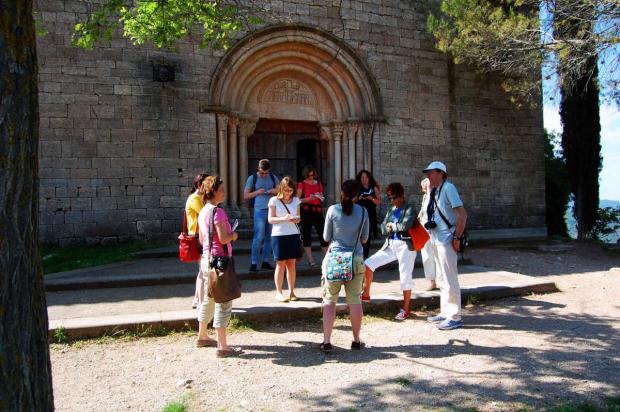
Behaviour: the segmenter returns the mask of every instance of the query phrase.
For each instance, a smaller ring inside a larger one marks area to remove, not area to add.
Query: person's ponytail
[[[353,209],[354,201],[359,194],[360,189],[359,185],[356,180],[347,180],[342,183],[341,190],[341,202],[343,213],[348,216],[352,214]]]

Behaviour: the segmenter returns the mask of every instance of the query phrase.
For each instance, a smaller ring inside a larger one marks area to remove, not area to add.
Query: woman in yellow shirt
[[[198,174],[193,181],[193,188],[186,201],[185,208],[185,212],[187,221],[188,235],[194,236],[198,236],[198,216],[204,205],[202,198],[202,184],[208,175],[209,174]],[[192,307],[195,308],[202,302],[204,290],[203,284],[204,285],[202,273],[199,264],[199,269],[196,281],[195,295],[193,301]]]

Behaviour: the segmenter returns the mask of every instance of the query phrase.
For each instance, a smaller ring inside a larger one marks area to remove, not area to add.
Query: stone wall
[[[40,205],[41,241],[59,243],[113,241],[145,236],[170,238],[179,231],[181,212],[193,175],[217,170],[216,114],[200,111],[201,104],[208,101],[209,83],[224,52],[201,51],[195,44],[181,43],[176,53],[159,51],[149,47],[135,47],[119,36],[89,52],[69,47],[71,31],[77,20],[85,18],[90,2],[73,0],[39,0],[36,7],[47,35],[38,39],[41,128],[40,161],[41,190]],[[542,110],[515,110],[494,79],[481,78],[465,67],[450,65],[445,55],[436,51],[425,27],[425,14],[410,1],[341,1],[308,0],[290,1],[268,1],[274,23],[300,23],[319,27],[345,40],[368,66],[379,87],[385,121],[374,129],[374,171],[381,185],[400,180],[413,200],[418,202],[421,171],[432,159],[444,161],[466,204],[473,228],[544,227],[544,175]],[[152,80],[152,64],[164,61],[176,65],[176,80],[171,83],[157,83]]]

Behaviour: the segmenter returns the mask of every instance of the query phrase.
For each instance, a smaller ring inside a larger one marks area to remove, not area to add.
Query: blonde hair
[[[215,196],[215,194],[219,188],[223,183],[223,182],[218,175],[212,175],[206,177],[203,182],[201,187],[202,195],[203,202],[205,203],[209,200],[213,199]]]
[[[296,196],[296,185],[293,179],[289,176],[284,176],[286,177],[283,177],[278,186],[278,188],[276,196],[279,200],[284,198],[284,191],[287,187],[292,189],[293,193],[292,197]]]
[[[430,186],[430,181],[428,178],[424,178],[420,183],[422,190],[425,194]]]

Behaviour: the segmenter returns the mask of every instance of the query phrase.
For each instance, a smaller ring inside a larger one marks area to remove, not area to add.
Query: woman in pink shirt
[[[218,206],[226,198],[225,187],[218,175],[207,177],[204,181],[202,189],[203,193],[204,206],[198,217],[199,237],[200,241],[203,246],[203,253],[201,261],[201,269],[204,274],[208,273],[210,256],[232,256],[232,242],[238,239],[238,234],[232,230],[225,211]],[[216,303],[206,294],[197,309],[199,326],[197,347],[217,346],[216,357],[227,357],[239,355],[242,351],[237,348],[230,348],[227,343],[226,334],[226,329],[230,320],[232,309],[232,301],[221,303]],[[213,326],[216,331],[217,340],[210,338],[207,333],[207,325],[213,319]],[[213,241],[209,250],[209,233],[213,229]],[[214,228],[210,227],[211,215],[214,214],[213,224]]]

